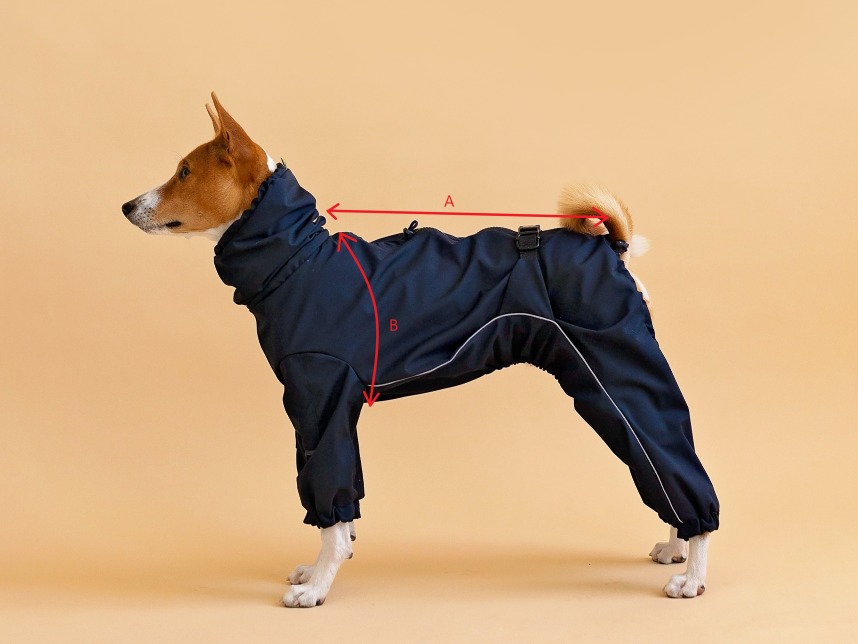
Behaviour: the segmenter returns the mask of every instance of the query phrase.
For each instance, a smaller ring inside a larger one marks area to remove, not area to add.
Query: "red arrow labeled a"
[[[579,215],[530,213],[503,213],[481,212],[439,211],[380,210],[362,209],[344,209],[339,207],[341,203],[336,203],[325,211],[336,221],[338,214],[348,213],[363,214],[425,215],[452,216],[508,217],[529,218],[545,218],[560,219],[573,218],[598,220],[592,225],[597,226],[607,221],[608,217],[597,209],[593,207],[594,215]]]
[[[370,408],[375,403],[380,394],[374,391],[374,386],[377,374],[380,335],[379,328],[379,315],[376,300],[367,276],[364,270],[348,242],[356,242],[357,239],[341,232],[338,233],[337,248],[337,253],[344,246],[351,256],[364,280],[371,299],[375,320],[375,345],[371,383],[369,392],[364,391],[363,394]]]

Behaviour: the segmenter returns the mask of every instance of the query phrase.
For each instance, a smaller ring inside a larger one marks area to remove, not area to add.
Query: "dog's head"
[[[250,205],[260,185],[273,169],[273,163],[263,149],[249,138],[244,130],[223,107],[213,91],[214,110],[207,103],[206,108],[214,126],[215,135],[212,140],[197,147],[180,161],[173,176],[165,183],[122,205],[122,212],[129,221],[148,233],[159,234],[205,234],[217,236]]]

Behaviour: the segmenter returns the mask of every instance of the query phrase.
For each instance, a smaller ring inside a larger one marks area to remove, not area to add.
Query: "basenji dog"
[[[212,92],[214,108],[207,106],[215,137],[184,156],[167,182],[122,205],[123,216],[146,233],[206,237],[216,242],[214,263],[222,279],[235,288],[235,300],[255,313],[262,349],[285,388],[284,405],[296,432],[299,495],[307,513],[305,522],[321,528],[321,549],[314,564],[295,567],[282,603],[292,608],[322,605],[341,564],[351,556],[363,485],[355,425],[363,404],[454,386],[514,363],[533,363],[555,376],[584,418],[628,466],[643,501],[671,526],[669,539],[650,550],[651,560],[663,564],[687,562],[686,571],[672,576],[663,590],[669,597],[695,597],[705,590],[709,534],[718,527],[718,501],[694,450],[687,408],[655,340],[646,291],[625,266],[641,245],[633,235],[631,215],[621,201],[605,190],[582,184],[563,191],[559,204],[562,226],[554,230],[490,228],[461,239],[415,224],[398,234],[371,243],[350,235],[329,236],[313,199],[284,164],[277,164],[241,127]],[[349,347],[334,339],[344,318],[361,319],[370,329],[373,310],[397,313],[399,334],[385,334],[351,335]]]

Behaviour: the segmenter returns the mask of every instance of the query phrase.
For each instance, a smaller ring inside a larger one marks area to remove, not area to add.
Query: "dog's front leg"
[[[690,539],[687,569],[685,573],[673,576],[664,588],[664,592],[671,597],[694,597],[701,594],[705,591],[705,583],[707,571],[708,545],[710,533],[704,533]]]
[[[298,566],[289,577],[292,585],[283,598],[283,604],[288,607],[311,607],[320,605],[324,602],[339,568],[343,562],[352,556],[349,523],[338,523],[331,527],[321,529],[321,549],[314,566]]]
[[[299,564],[288,576],[290,584],[295,585],[303,584],[310,580],[316,567],[316,564]],[[348,525],[350,540],[355,542],[356,538],[356,531],[354,526],[354,522],[349,522]]]

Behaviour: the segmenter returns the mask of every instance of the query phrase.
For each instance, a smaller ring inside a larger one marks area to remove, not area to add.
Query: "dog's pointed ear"
[[[230,154],[235,154],[251,144],[251,140],[244,130],[226,110],[220,102],[214,91],[211,95],[217,115],[220,127],[215,137],[222,140]]]
[[[219,118],[217,114],[210,105],[207,103],[205,104],[206,110],[212,121],[214,132],[216,138],[220,135],[221,131],[221,126]]]

